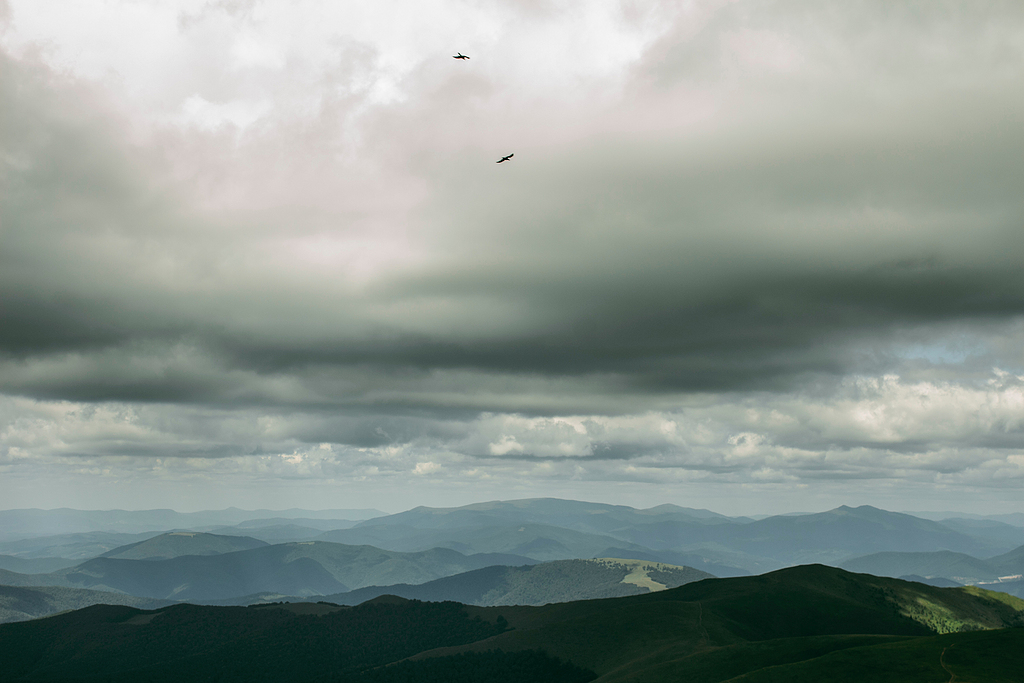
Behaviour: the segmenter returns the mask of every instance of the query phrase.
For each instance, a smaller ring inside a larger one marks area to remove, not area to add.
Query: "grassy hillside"
[[[417,585],[372,586],[337,595],[325,596],[324,600],[352,605],[386,594],[395,595],[408,599],[435,601],[451,600],[474,605],[541,605],[551,603],[633,595],[671,588],[710,577],[707,573],[690,568],[643,561],[602,558],[591,560],[564,560],[521,567],[499,566],[489,567]]]
[[[1021,679],[1020,652],[1024,651],[1024,629],[1017,629],[951,634],[926,638],[903,639],[846,648],[800,661],[788,662],[755,671],[730,679],[730,683],[777,683],[781,681],[828,681],[832,683],[863,683],[866,679],[876,683],[911,683],[931,681],[953,681],[995,683],[1018,683]],[[632,679],[626,677],[617,680],[627,681]]]
[[[823,656],[830,652],[947,632],[1020,626],[1024,601],[975,589],[945,589],[858,574],[816,565],[789,569],[762,576],[699,581],[671,590],[635,597],[535,607],[478,608],[486,618],[505,617],[514,629],[482,643],[431,653],[448,655],[463,651],[497,648],[507,651],[538,649],[599,673],[599,681],[678,680],[684,671],[688,681],[723,681],[756,669]],[[827,676],[805,680],[833,680]]]
[[[984,584],[978,587],[985,589],[1005,593],[1020,598],[1024,598],[1024,580],[1018,578],[1017,580],[1005,581],[993,584]]]
[[[244,536],[233,536],[194,532],[178,531],[163,534],[138,542],[116,548],[104,553],[99,557],[140,560],[157,560],[189,555],[215,555],[266,546],[267,542]]]
[[[0,624],[37,618],[69,610],[75,610],[98,604],[122,605],[150,609],[166,606],[169,602],[114,593],[61,587],[24,587],[0,586]]]
[[[613,557],[660,562],[677,566],[689,566],[719,577],[731,577],[746,576],[757,573],[762,573],[778,568],[775,562],[767,562],[758,558],[730,551],[702,549],[694,552],[688,552],[668,550],[640,550],[611,547],[598,555],[602,557]]]
[[[0,681],[35,679],[83,680],[91,676],[105,680],[338,681],[369,683],[493,680],[512,683],[554,680],[651,683],[685,680],[691,683],[831,681],[890,681],[932,683],[952,677],[971,682],[1019,680],[1024,601],[976,589],[945,589],[858,574],[821,566],[805,566],[756,577],[703,580],[674,589],[634,596],[529,607],[521,606],[476,607],[381,598],[351,609],[327,604],[268,605],[248,608],[177,606],[149,612],[120,607],[95,607],[38,621],[0,626]]]
[[[322,605],[239,607],[207,607],[180,605],[148,612],[125,607],[96,606],[42,620],[0,626],[0,681],[32,679],[78,680],[97,677],[106,681],[308,681],[358,673],[429,649],[482,640],[505,629],[505,625],[471,618],[463,606],[453,603],[402,602],[372,602],[353,609]]]

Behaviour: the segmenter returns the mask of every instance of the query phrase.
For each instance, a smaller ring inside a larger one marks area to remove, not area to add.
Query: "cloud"
[[[273,463],[282,476],[347,476],[365,467],[459,478],[458,471],[585,479],[700,477],[739,482],[857,478],[909,472],[923,480],[1016,470],[1009,452],[1020,447],[1016,377],[1024,371],[1018,339],[1024,300],[1019,274],[1024,248],[1022,93],[1024,14],[1014,3],[893,5],[867,1],[809,10],[804,3],[714,2],[632,8],[616,3],[497,3],[470,8],[413,4],[403,20],[373,8],[300,3],[286,9],[265,3],[138,4],[74,9],[76,21],[47,22],[42,4],[2,3],[0,209],[0,390],[13,402],[5,458],[103,458],[109,456]],[[66,441],[47,441],[31,415],[41,406],[75,406],[69,414],[40,421],[69,430]],[[200,430],[202,412],[224,416],[224,431]],[[427,16],[451,16],[439,29],[423,30]],[[453,63],[455,49],[473,58]]]

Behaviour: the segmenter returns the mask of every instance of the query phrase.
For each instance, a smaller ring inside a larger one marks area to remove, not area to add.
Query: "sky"
[[[0,507],[156,508],[407,508],[546,496],[649,507],[667,502],[732,514],[763,514],[869,504],[894,510],[1024,511],[1024,8],[1017,1],[702,1],[414,0],[383,3],[235,0],[0,0]]]

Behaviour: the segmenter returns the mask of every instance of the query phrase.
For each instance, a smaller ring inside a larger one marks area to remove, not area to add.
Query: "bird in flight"
[[[456,55],[452,57],[455,59],[466,60],[471,58],[465,55],[464,55],[460,52]]]
[[[515,154],[508,154],[510,155],[504,156],[499,160],[495,163],[502,163],[511,159],[514,155]]]

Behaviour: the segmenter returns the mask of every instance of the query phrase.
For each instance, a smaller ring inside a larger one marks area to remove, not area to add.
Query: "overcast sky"
[[[1024,3],[930,0],[611,2],[412,0],[408,2],[89,0],[0,0],[0,507],[374,507],[389,511],[541,495],[645,506],[669,502],[738,515],[866,504],[897,510],[1021,511],[1024,499]]]

